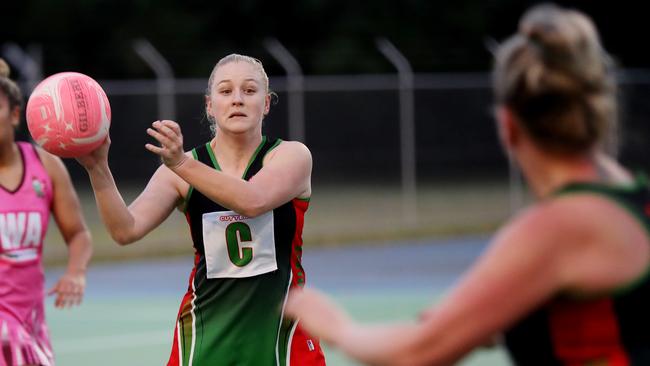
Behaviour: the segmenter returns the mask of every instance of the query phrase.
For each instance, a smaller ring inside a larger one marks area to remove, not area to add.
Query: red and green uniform
[[[196,254],[194,267],[190,275],[189,286],[180,306],[169,365],[248,365],[252,366],[291,365],[324,365],[325,361],[318,342],[304,333],[296,323],[285,318],[282,312],[289,288],[304,285],[305,275],[301,266],[303,218],[309,203],[307,199],[294,199],[257,218],[247,218],[221,206],[191,187],[186,198],[185,212],[190,228]],[[253,155],[242,178],[248,180],[261,169],[264,156],[282,140],[264,138]],[[220,171],[219,165],[209,144],[191,150],[195,159]]]
[[[650,282],[650,268],[635,281],[608,294],[587,299],[579,299],[566,295],[557,297],[543,305],[513,326],[506,334],[506,343],[513,360],[517,365],[548,366],[560,365],[583,366],[591,365],[605,366],[650,365]],[[597,194],[612,200],[623,207],[643,225],[650,234],[650,193],[645,178],[639,177],[632,187],[614,187],[597,184],[580,183],[568,185],[559,191],[558,195],[575,194]]]

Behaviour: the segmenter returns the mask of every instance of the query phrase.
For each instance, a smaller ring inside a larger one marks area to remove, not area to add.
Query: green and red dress
[[[190,275],[188,290],[182,300],[177,320],[169,366],[239,365],[258,366],[308,365],[325,365],[325,360],[318,341],[303,332],[296,322],[285,317],[284,306],[289,289],[305,284],[305,275],[301,264],[303,220],[310,200],[296,198],[262,215],[252,218],[241,215],[209,199],[191,186],[186,199],[185,211],[195,249],[195,263]],[[283,141],[264,137],[260,145],[254,153],[242,178],[248,180],[262,168],[264,156]],[[221,170],[209,143],[192,150],[193,158],[218,170]]]
[[[506,332],[506,345],[515,364],[529,366],[551,366],[558,365],[585,366],[589,365],[626,366],[650,365],[650,269],[633,282],[610,293],[588,298],[578,298],[567,295],[557,296],[522,319]],[[557,194],[596,194],[611,200],[627,210],[634,217],[650,232],[650,193],[644,177],[639,177],[634,185],[629,187],[614,187],[597,184],[582,183],[569,185],[560,190]]]

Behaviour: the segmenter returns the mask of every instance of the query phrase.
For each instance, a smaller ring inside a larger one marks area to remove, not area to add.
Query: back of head
[[[10,73],[10,69],[8,65],[4,60],[0,58],[0,77],[9,77]]]
[[[602,142],[615,125],[617,112],[616,91],[611,60],[601,45],[596,28],[588,17],[577,11],[565,9],[552,5],[540,5],[529,10],[521,19],[518,31],[497,49],[493,80],[497,104],[506,106],[514,112],[531,137],[544,149],[552,152],[573,154],[586,152]]]
[[[22,108],[23,102],[23,97],[21,92],[19,88],[16,83],[9,78],[10,74],[10,69],[8,65],[4,60],[0,58],[0,93],[4,94],[8,99],[11,110],[16,107]]]

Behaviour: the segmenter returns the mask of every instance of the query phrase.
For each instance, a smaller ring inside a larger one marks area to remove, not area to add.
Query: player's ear
[[[270,109],[271,101],[272,97],[271,93],[267,93],[265,97],[265,103],[263,115],[265,116],[269,113]]]
[[[212,111],[212,106],[211,99],[209,95],[205,95],[205,111],[207,116],[209,117],[213,116]]]
[[[11,122],[12,126],[16,129],[17,129],[20,123],[21,111],[20,107],[16,106],[12,110],[10,114]]]
[[[516,146],[520,138],[521,133],[519,124],[516,116],[511,109],[506,106],[497,106],[495,109],[495,116],[497,127],[498,136],[503,148],[507,151],[509,151]]]

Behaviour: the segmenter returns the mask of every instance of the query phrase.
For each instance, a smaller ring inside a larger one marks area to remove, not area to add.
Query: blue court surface
[[[144,261],[92,265],[88,273],[88,286],[85,300],[81,307],[62,310],[54,309],[52,299],[47,299],[47,315],[58,366],[91,365],[165,365],[170,352],[175,319],[182,296],[186,290],[188,278],[192,265],[192,257],[173,258]],[[460,239],[403,242],[390,245],[369,244],[342,248],[305,248],[303,262],[307,275],[308,285],[327,291],[360,321],[384,322],[413,319],[428,305],[435,302],[484,249],[486,239],[480,236]],[[510,364],[503,350],[498,347],[475,351],[459,364],[465,366],[493,366]],[[337,366],[358,365],[336,351],[325,347],[328,365]],[[49,287],[63,271],[61,267],[45,271]]]

